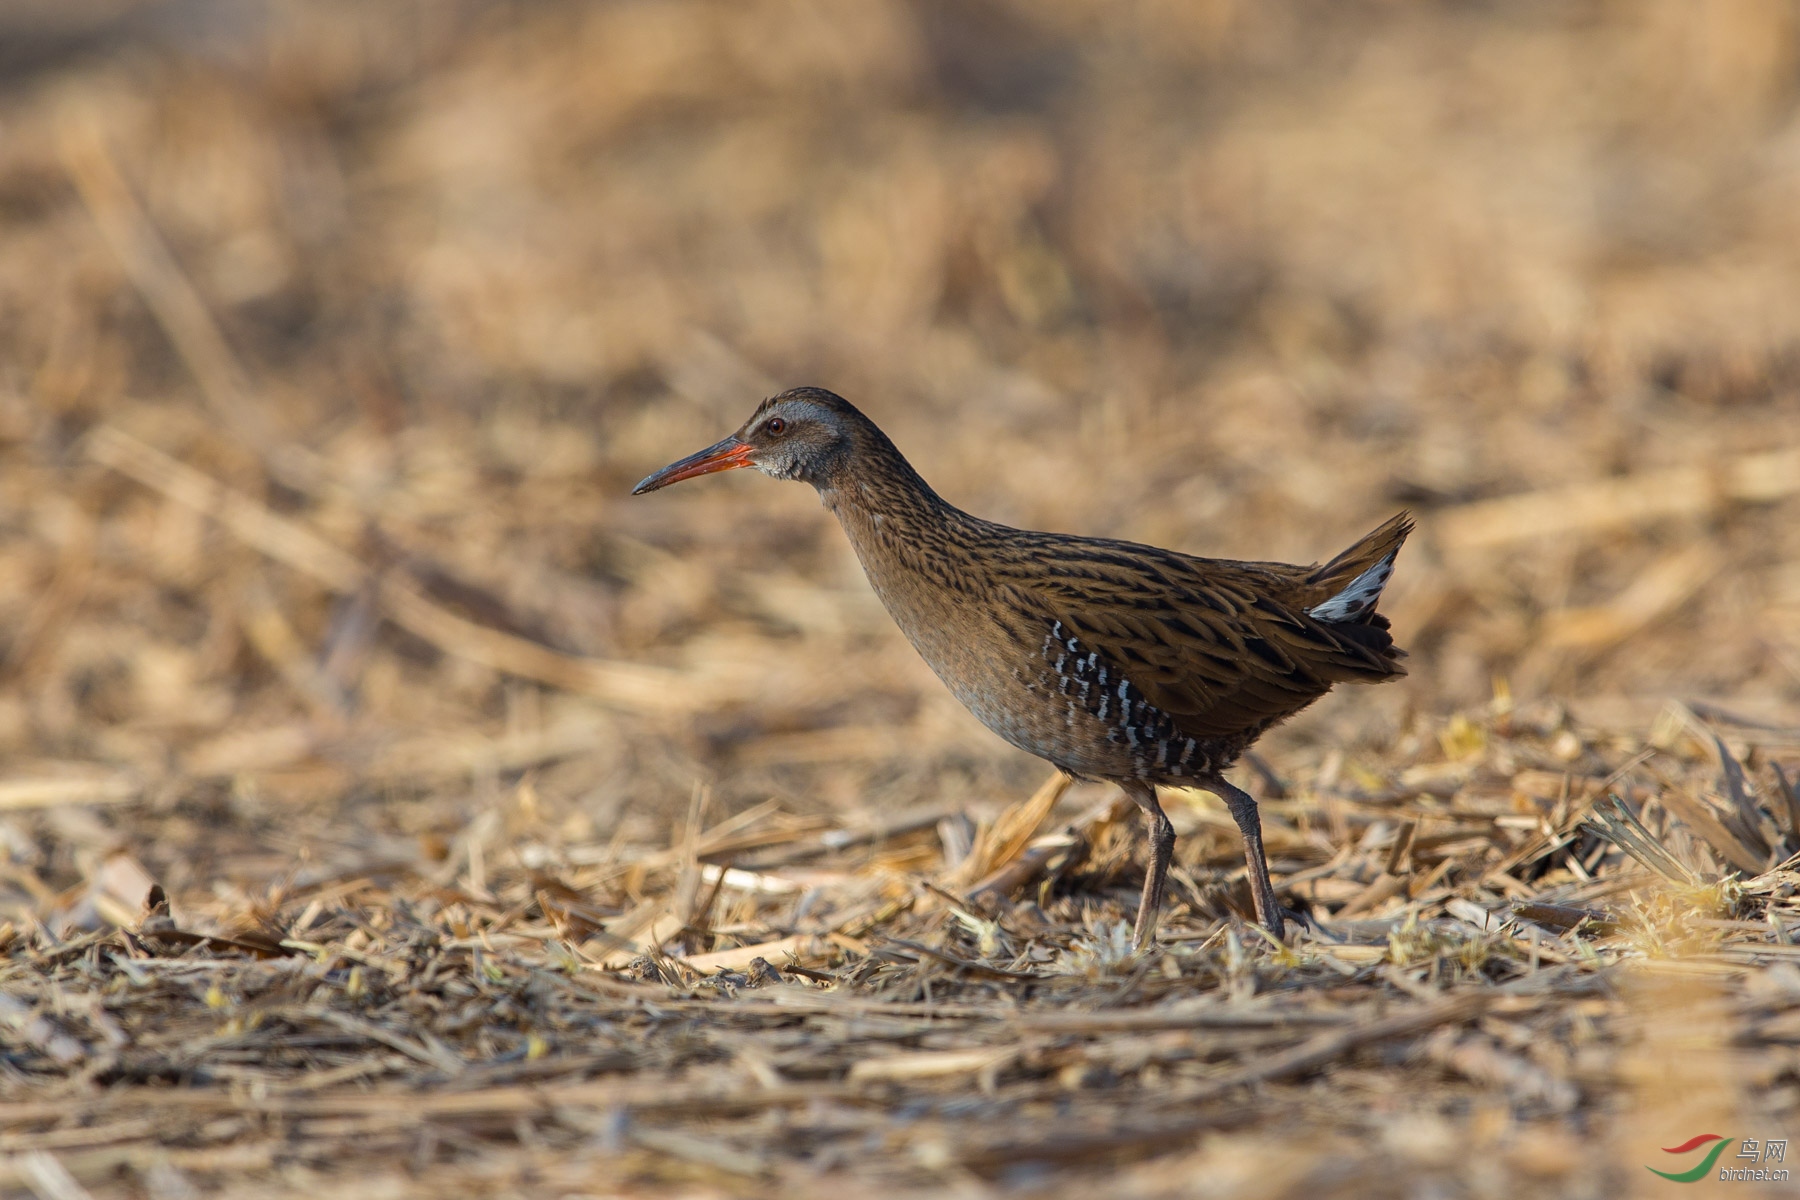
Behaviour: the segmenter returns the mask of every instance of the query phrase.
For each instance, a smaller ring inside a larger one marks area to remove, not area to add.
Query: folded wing
[[[1030,566],[1008,580],[1019,604],[1031,607],[1046,627],[1060,626],[1135,687],[1187,736],[1216,738],[1259,731],[1318,698],[1335,683],[1386,679],[1404,673],[1384,619],[1374,608],[1410,522],[1402,514],[1322,568],[1201,559],[1132,543],[1102,540],[1036,539],[1019,547]]]

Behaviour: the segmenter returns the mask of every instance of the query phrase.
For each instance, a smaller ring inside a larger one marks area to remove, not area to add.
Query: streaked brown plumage
[[[1284,923],[1268,874],[1255,801],[1221,774],[1268,728],[1310,704],[1339,682],[1379,682],[1405,673],[1377,603],[1412,521],[1401,513],[1322,567],[1200,558],[1131,542],[1019,530],[970,516],[940,499],[878,428],[845,400],[823,389],[801,388],[767,399],[736,434],[643,480],[634,495],[710,472],[751,465],[769,475],[811,482],[839,519],[874,589],[907,638],[958,699],[1000,737],[1073,775],[1115,781],[1147,814],[1152,852],[1134,937],[1140,949],[1154,932],[1175,835],[1155,796],[1157,783],[1204,788],[1224,798],[1242,832],[1257,918],[1279,937]]]

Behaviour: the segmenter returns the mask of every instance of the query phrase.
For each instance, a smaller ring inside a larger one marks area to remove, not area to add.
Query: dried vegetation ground
[[[1456,4],[876,0],[543,4],[20,0],[0,21],[0,1193],[44,1197],[871,1194],[1606,1195],[1671,1187],[1643,1170],[1693,1133],[1784,1139],[1800,1114],[1800,799],[1800,27],[1778,2]],[[881,614],[835,529],[804,489],[733,476],[631,501],[638,476],[721,435],[775,384],[826,383],[865,405],[949,499],[989,517],[1227,555],[1319,559],[1405,504],[1421,516],[1387,604],[1414,671],[1401,685],[1340,693],[1270,737],[1242,777],[1261,796],[1278,886],[1314,922],[1275,946],[1249,926],[1236,833],[1210,797],[1170,798],[1184,838],[1160,949],[1136,959],[1123,946],[1138,879],[1136,831],[1097,788],[1063,789],[960,712]]]

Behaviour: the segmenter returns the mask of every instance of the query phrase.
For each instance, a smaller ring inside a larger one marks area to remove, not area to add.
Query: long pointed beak
[[[688,479],[712,473],[750,466],[753,447],[734,436],[730,436],[707,448],[673,463],[647,477],[634,488],[632,494],[639,495]]]

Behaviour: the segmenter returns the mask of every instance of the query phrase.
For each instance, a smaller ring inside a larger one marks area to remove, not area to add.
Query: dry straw
[[[1614,1195],[1699,1130],[1779,1140],[1800,1107],[1793,1014],[1800,991],[1800,483],[1800,210],[1792,202],[1792,16],[1778,5],[1643,4],[1569,15],[1560,8],[718,2],[522,6],[276,5],[241,23],[177,4],[0,5],[0,1194],[80,1196],[975,1195]],[[1209,797],[1169,797],[1182,837],[1157,950],[1130,954],[1136,817],[1102,789],[1043,776],[963,715],[895,632],[809,495],[749,478],[633,502],[632,481],[729,430],[771,386],[828,383],[869,408],[944,496],[987,517],[1239,557],[1317,557],[1407,505],[1422,519],[1388,596],[1410,679],[1333,697],[1270,737],[1240,775],[1260,796],[1277,885],[1310,920],[1276,945],[1250,924],[1235,825]]]

